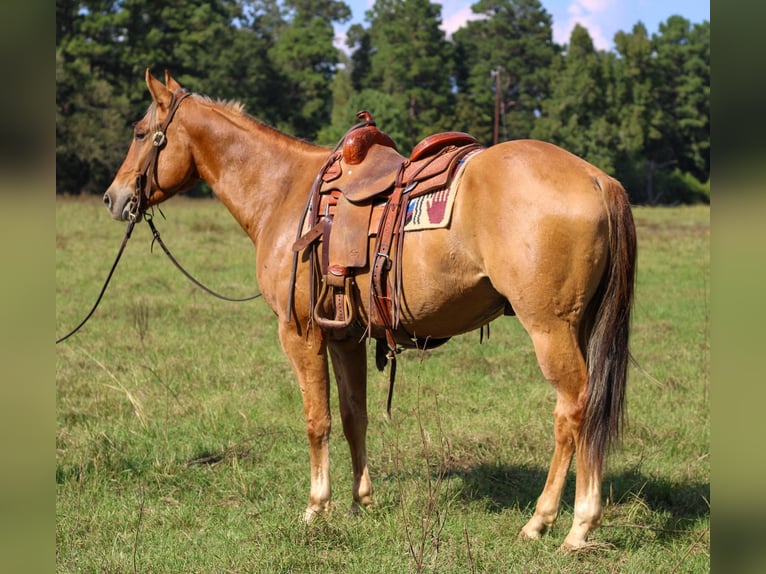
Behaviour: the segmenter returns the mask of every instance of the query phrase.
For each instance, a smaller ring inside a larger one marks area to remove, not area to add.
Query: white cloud
[[[577,22],[587,29],[597,49],[609,50],[611,46],[610,34],[603,30],[609,28],[609,23],[619,10],[614,0],[571,0],[563,14],[556,14],[553,23],[553,39],[560,44],[568,44],[571,33]],[[449,36],[464,25],[467,21],[481,18],[471,11],[471,3],[464,0],[448,0],[442,3],[442,27]]]
[[[602,28],[604,21],[609,15],[610,2],[606,0],[573,0],[567,8],[567,18],[557,21],[554,17],[553,33],[554,41],[561,44],[568,44],[574,25],[579,24],[587,29],[597,49],[608,50],[611,44],[611,39],[607,37]]]
[[[464,26],[467,21],[477,19],[481,17],[475,14],[471,9],[470,5],[459,7],[452,7],[452,3],[446,2],[442,9],[442,24],[441,28],[445,31],[448,36],[460,28]],[[455,4],[464,4],[463,2]]]

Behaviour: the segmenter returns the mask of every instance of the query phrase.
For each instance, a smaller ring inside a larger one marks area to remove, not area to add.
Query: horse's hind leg
[[[578,448],[580,436],[579,432],[585,409],[587,388],[587,373],[583,355],[578,344],[577,324],[557,318],[544,325],[525,325],[533,341],[539,364],[545,377],[557,391],[557,402],[554,411],[554,424],[555,446],[545,486],[538,500],[534,514],[521,531],[522,537],[539,538],[554,522],[558,514],[562,492],[573,455],[577,451],[576,490],[573,525],[564,542],[566,548],[576,548],[585,544],[588,533],[599,525],[601,518],[601,465],[592,465],[584,455],[584,449]]]
[[[353,474],[353,501],[351,512],[356,512],[362,506],[366,507],[372,504],[372,487],[367,466],[366,435],[368,422],[367,407],[367,362],[366,345],[354,339],[347,339],[340,341],[330,341],[329,348],[338,389],[341,418],[344,432],[350,449]]]
[[[325,340],[321,332],[312,333],[308,337],[298,334],[294,325],[280,321],[279,334],[283,349],[290,360],[301,390],[310,452],[310,488],[309,503],[304,514],[304,520],[309,523],[317,514],[329,512],[331,496],[329,443],[331,427],[331,416],[329,402],[329,375]]]

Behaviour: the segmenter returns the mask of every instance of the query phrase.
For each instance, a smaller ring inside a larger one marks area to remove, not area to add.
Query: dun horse
[[[586,545],[588,534],[600,524],[603,462],[610,443],[618,437],[622,425],[628,358],[628,342],[636,253],[635,229],[626,193],[617,181],[583,160],[551,144],[530,140],[505,142],[479,151],[465,162],[449,225],[439,229],[406,233],[400,250],[402,285],[400,326],[421,338],[443,339],[478,328],[503,314],[515,314],[531,338],[542,373],[556,391],[555,445],[547,479],[532,516],[519,535],[536,540],[555,522],[570,461],[576,455],[576,488],[573,523],[563,543],[569,549]],[[185,91],[166,71],[165,85],[146,71],[146,82],[153,101],[144,117],[136,124],[129,152],[103,199],[113,218],[120,220],[140,217],[144,210],[194,186],[200,179],[206,181],[252,240],[255,247],[257,279],[264,298],[278,318],[280,343],[291,363],[302,393],[310,452],[310,493],[304,516],[307,521],[329,509],[331,497],[329,447],[331,425],[328,351],[338,388],[342,427],[350,448],[353,471],[353,509],[372,504],[372,487],[367,464],[366,343],[357,336],[340,337],[312,324],[310,277],[317,263],[304,255],[299,258],[293,283],[291,279],[294,244],[309,192],[332,151],[283,134],[246,115],[238,105],[218,102]],[[370,266],[355,275],[356,317],[369,317]],[[380,340],[386,334],[374,330],[368,334]]]

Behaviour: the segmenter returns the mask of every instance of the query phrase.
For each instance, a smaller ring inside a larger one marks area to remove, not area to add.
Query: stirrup
[[[353,279],[352,275],[344,277],[344,286],[341,288],[331,286],[326,276],[323,279],[322,288],[313,312],[314,319],[321,328],[328,330],[338,330],[348,328],[351,324],[354,318]],[[321,314],[325,302],[332,289],[335,302],[335,317],[332,319],[324,317]]]

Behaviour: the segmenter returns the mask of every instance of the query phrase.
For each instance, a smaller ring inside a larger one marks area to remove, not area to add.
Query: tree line
[[[56,37],[56,151],[57,193],[103,193],[127,152],[131,124],[142,116],[149,102],[143,80],[146,66],[159,75],[167,68],[186,88],[221,99],[237,99],[250,114],[284,132],[332,146],[356,120],[355,112],[367,108],[405,154],[423,137],[439,131],[466,131],[485,143],[533,137],[555,143],[597,165],[623,182],[634,203],[658,204],[709,200],[710,140],[710,24],[672,15],[652,35],[641,22],[615,35],[613,51],[597,50],[587,29],[576,24],[566,45],[558,45],[552,39],[552,19],[538,0],[478,0],[471,8],[480,18],[468,22],[448,38],[441,28],[441,5],[427,0],[376,0],[362,24],[354,24],[348,31],[345,51],[335,47],[333,24],[350,20],[350,7],[340,0],[57,0]]]

